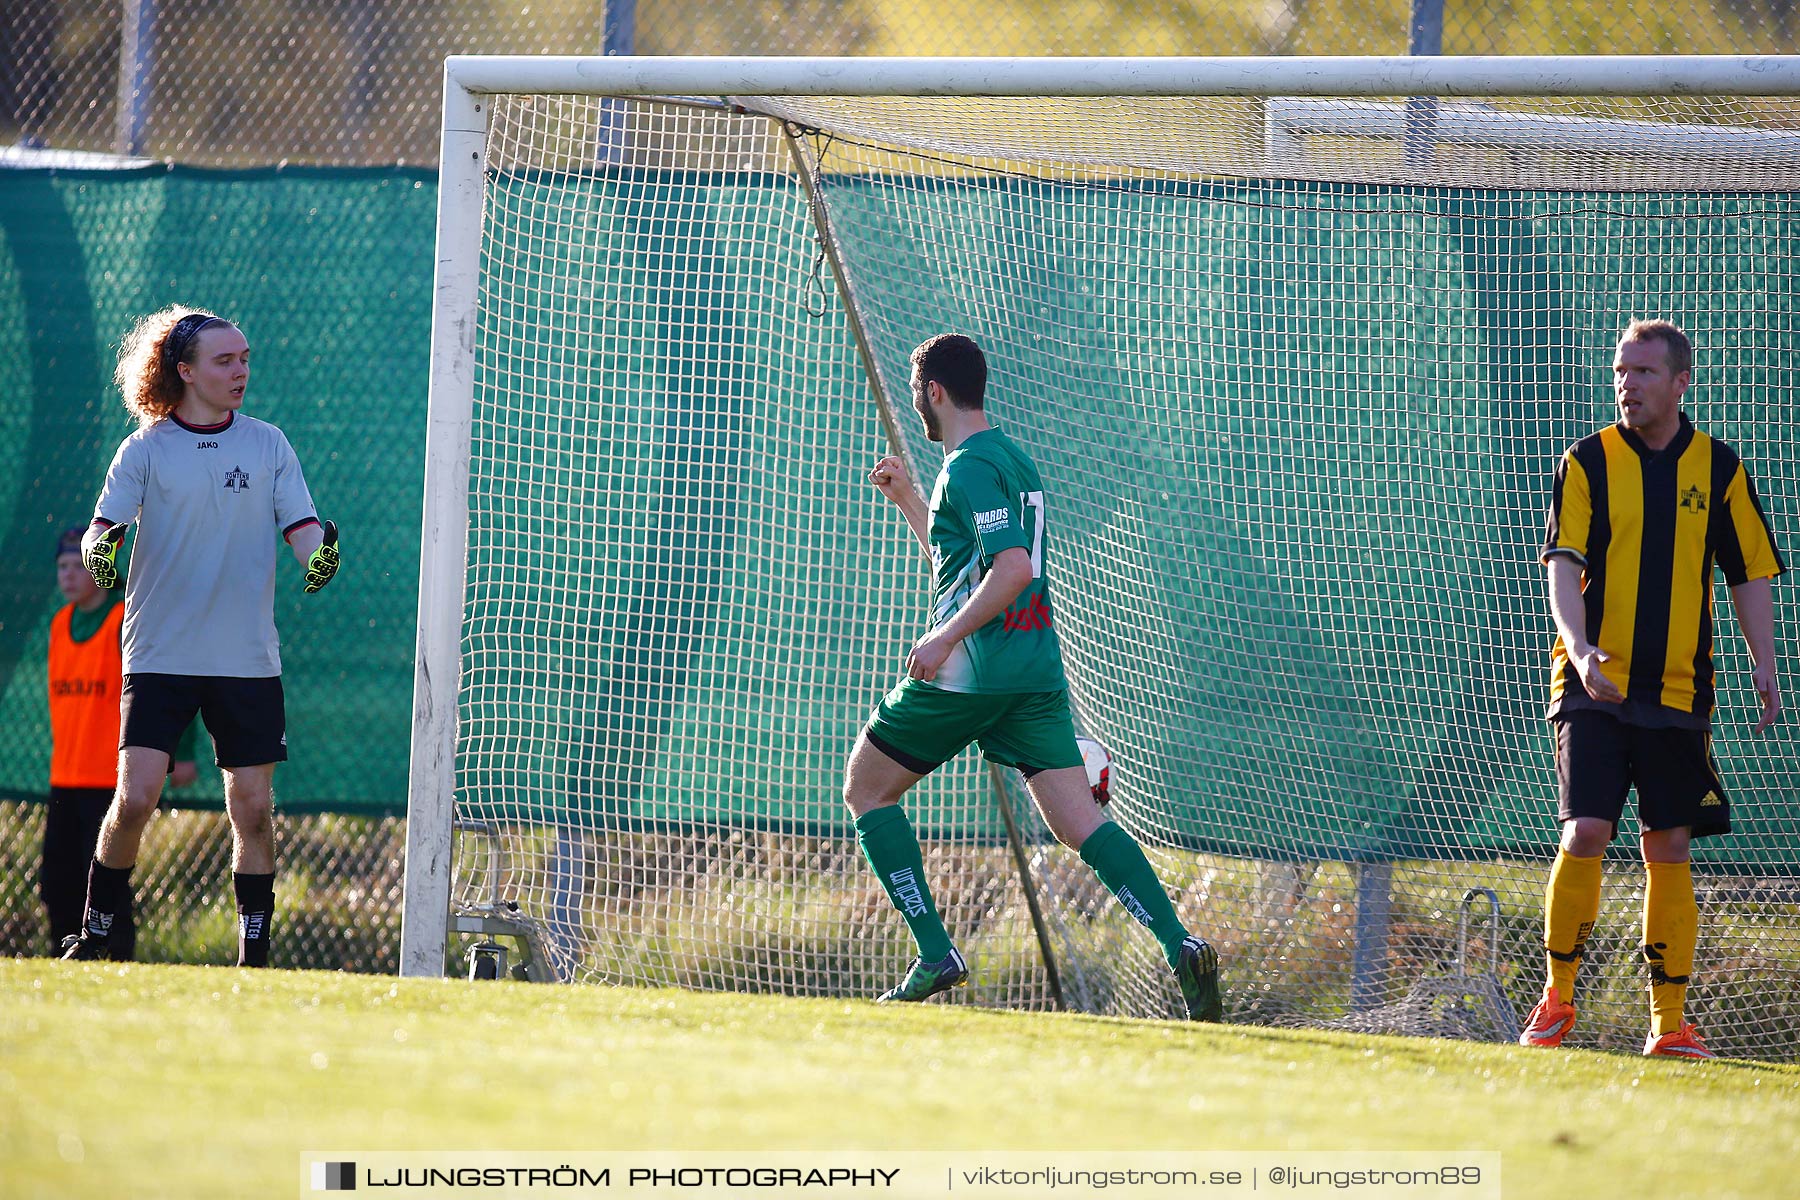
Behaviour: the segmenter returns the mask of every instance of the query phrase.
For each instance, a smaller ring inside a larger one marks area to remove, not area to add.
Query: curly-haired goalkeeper
[[[159,801],[172,747],[197,710],[214,740],[234,836],[233,867],[240,933],[239,965],[266,966],[273,905],[274,857],[272,782],[275,764],[287,759],[281,668],[273,612],[278,539],[285,539],[303,569],[303,590],[315,593],[333,577],[339,560],[335,527],[319,523],[295,453],[279,428],[240,414],[250,372],[250,347],[236,323],[211,313],[174,305],[140,320],[123,342],[115,375],[125,403],[141,425],[115,453],[83,549],[83,561],[101,588],[119,584],[114,558],[127,526],[138,525],[125,599],[119,776],[91,863],[83,933],[66,941],[64,958],[105,958],[111,927],[127,893],[143,830]]]

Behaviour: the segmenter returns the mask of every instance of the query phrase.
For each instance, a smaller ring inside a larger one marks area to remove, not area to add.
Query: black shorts
[[[120,748],[139,747],[171,753],[197,711],[214,741],[216,766],[227,769],[287,761],[284,696],[280,677],[250,678],[140,673],[125,674],[122,690]]]
[[[1630,787],[1637,786],[1640,825],[1645,832],[1690,827],[1694,838],[1730,832],[1729,801],[1712,758],[1709,732],[1676,728],[1645,728],[1625,723],[1608,713],[1577,709],[1555,717],[1560,818],[1563,822],[1578,817],[1603,819],[1613,824],[1615,835]]]

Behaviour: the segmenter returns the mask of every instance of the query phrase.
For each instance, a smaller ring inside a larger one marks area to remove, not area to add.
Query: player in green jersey
[[[919,841],[898,801],[921,779],[975,741],[990,761],[1019,769],[1048,827],[1061,842],[1078,851],[1130,915],[1157,937],[1193,1020],[1222,1019],[1216,951],[1184,927],[1138,843],[1102,813],[1089,788],[1076,739],[1050,601],[1046,556],[1045,491],[1033,462],[1006,434],[989,423],[984,407],[987,370],[982,350],[966,336],[945,333],[920,345],[911,355],[913,404],[930,439],[944,444],[947,453],[927,506],[899,457],[883,458],[868,478],[900,510],[933,564],[934,596],[930,627],[911,649],[905,678],[879,704],[849,755],[844,790],[864,855],[913,935],[919,951],[904,980],[879,999],[916,1002],[967,982],[968,968],[949,937],[925,881]]]

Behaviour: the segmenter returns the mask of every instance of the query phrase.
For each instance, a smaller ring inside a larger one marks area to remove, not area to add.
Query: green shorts
[[[1027,773],[1082,765],[1066,690],[1026,693],[980,694],[951,692],[909,677],[887,694],[872,713],[865,732],[872,745],[915,774],[928,774],[975,742],[988,760]]]

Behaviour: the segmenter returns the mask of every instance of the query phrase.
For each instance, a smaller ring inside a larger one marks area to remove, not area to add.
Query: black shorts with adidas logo
[[[1712,757],[1709,731],[1678,728],[1648,728],[1629,724],[1606,712],[1579,709],[1560,713],[1553,720],[1557,743],[1557,770],[1560,788],[1559,819],[1596,818],[1612,822],[1615,834],[1630,789],[1636,784],[1640,825],[1648,832],[1689,826],[1695,838],[1730,832],[1729,801]]]

